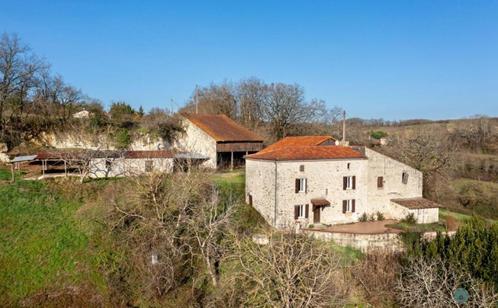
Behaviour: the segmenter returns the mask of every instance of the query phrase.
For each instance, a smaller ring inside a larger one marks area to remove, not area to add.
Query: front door
[[[320,223],[320,213],[321,211],[320,207],[316,206],[314,206],[313,209],[313,223]]]

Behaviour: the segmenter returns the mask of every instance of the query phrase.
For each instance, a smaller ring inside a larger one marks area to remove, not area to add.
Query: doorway
[[[313,208],[313,223],[320,223],[320,217],[321,207],[315,206]]]

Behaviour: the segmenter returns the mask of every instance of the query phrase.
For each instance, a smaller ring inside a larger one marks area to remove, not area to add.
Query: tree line
[[[269,139],[276,140],[289,135],[307,134],[324,128],[319,126],[329,127],[338,120],[342,113],[342,109],[338,107],[329,108],[324,100],[318,99],[306,100],[303,87],[297,84],[273,83],[268,83],[256,78],[250,78],[233,83],[212,84],[206,87],[196,88],[191,98],[181,110],[184,112],[197,113],[224,114],[238,121],[247,127],[265,132]]]

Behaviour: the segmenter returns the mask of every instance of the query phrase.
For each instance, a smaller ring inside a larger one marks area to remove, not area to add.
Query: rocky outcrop
[[[115,150],[114,141],[107,135],[103,134],[97,135],[66,133],[45,133],[38,138],[37,143],[44,146],[56,148],[65,148],[98,149]],[[153,137],[147,134],[136,137],[130,145],[128,149],[131,150],[151,150],[166,149],[170,147],[170,145],[159,137]]]
[[[9,160],[9,156],[7,155],[8,149],[7,144],[3,143],[0,143],[0,162],[8,162]]]

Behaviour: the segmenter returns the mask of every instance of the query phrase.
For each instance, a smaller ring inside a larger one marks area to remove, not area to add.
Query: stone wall
[[[137,176],[146,173],[146,161],[152,161],[152,169],[155,171],[169,173],[173,171],[173,165],[174,161],[173,158],[130,159],[120,158],[112,159],[98,158],[92,160],[89,177],[94,178],[112,177],[129,176]],[[109,169],[106,166],[106,161],[110,161],[111,165]]]
[[[265,219],[269,224],[274,225],[275,211],[275,173],[276,163],[272,161],[246,159],[245,169],[246,169],[245,175],[247,180],[245,181],[246,203],[250,204],[250,196],[252,196],[252,205]]]
[[[217,160],[216,141],[210,136],[187,119],[184,119],[184,125],[185,131],[178,139],[178,140],[175,146],[181,150],[204,155],[210,158],[201,165],[208,168],[216,169],[217,165]]]
[[[409,214],[413,214],[418,224],[419,223],[433,223],[439,221],[439,209],[437,208],[412,209],[407,208],[400,205],[394,202],[390,202],[390,208],[389,214],[390,218],[400,220],[404,218]]]
[[[393,251],[399,251],[403,250],[403,245],[397,233],[366,234],[343,233],[318,231],[312,231],[302,230],[307,234],[317,239],[328,241],[332,241],[341,246],[350,246],[363,252],[367,252],[378,249]]]
[[[341,246],[349,246],[364,252],[369,252],[373,250],[379,250],[377,249],[392,251],[402,251],[404,248],[403,243],[400,238],[399,234],[393,233],[365,234],[345,233],[310,230],[301,230],[306,234],[314,238],[326,241],[332,241]],[[421,236],[427,240],[434,240],[438,232],[425,232]],[[451,237],[455,235],[456,231],[450,231],[448,232],[442,232],[442,236],[447,235]]]
[[[366,148],[365,153],[368,158],[368,206],[367,213],[371,213],[382,212],[386,218],[391,218],[396,219],[400,216],[391,216],[392,208],[390,202],[391,199],[400,198],[405,198],[422,197],[423,180],[421,172],[405,164],[370,149]],[[408,173],[408,180],[407,184],[402,183],[402,172]],[[377,185],[378,177],[383,176],[383,187],[378,189]]]

